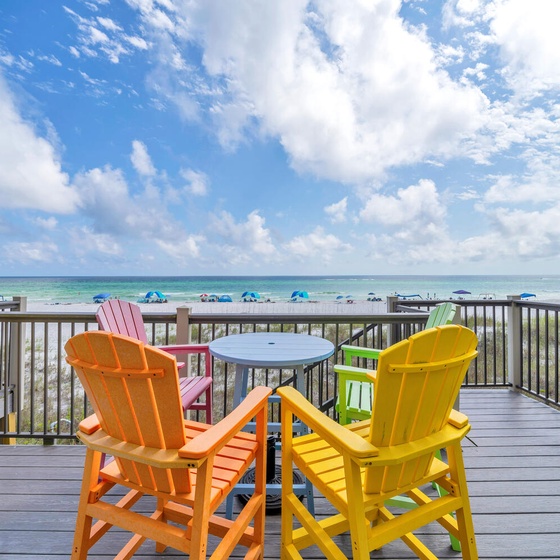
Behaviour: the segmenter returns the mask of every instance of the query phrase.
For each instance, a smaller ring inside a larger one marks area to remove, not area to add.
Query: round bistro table
[[[238,406],[247,393],[249,368],[291,369],[295,370],[295,386],[305,396],[304,366],[328,359],[334,352],[334,346],[331,342],[319,337],[304,334],[284,333],[244,333],[246,334],[231,335],[216,339],[209,344],[209,351],[214,357],[236,365],[236,370],[233,403],[234,407]],[[279,507],[278,501],[281,490],[280,476],[275,465],[272,478],[267,477],[267,512],[277,511]],[[231,519],[233,515],[233,493],[243,498],[252,485],[241,482],[228,497],[226,503],[226,516]],[[301,487],[302,494],[308,497],[308,510],[314,515],[313,490],[309,482],[303,481],[299,484],[294,484],[294,489]],[[269,428],[281,429],[277,423],[269,423]],[[271,472],[270,465],[266,472]]]

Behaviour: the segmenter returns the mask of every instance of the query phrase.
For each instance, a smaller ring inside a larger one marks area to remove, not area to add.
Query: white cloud
[[[14,102],[13,94],[0,76],[0,146],[0,194],[3,208],[27,208],[62,214],[72,213],[76,209],[78,202],[78,195],[70,185],[68,175],[63,172],[59,156],[51,143],[46,139],[38,135],[32,123],[23,119]]]
[[[223,211],[218,215],[212,215],[209,226],[208,235],[218,239],[217,244],[220,257],[223,261],[235,264],[253,263],[257,261],[271,262],[277,259],[278,253],[272,239],[270,231],[265,226],[265,221],[256,210],[248,214],[246,222],[236,222],[233,216],[228,211]]]
[[[448,74],[438,69],[430,41],[419,31],[405,25],[398,14],[400,3],[394,0],[343,3],[333,0],[316,3],[299,0],[280,2],[228,2],[218,1],[175,3],[176,11],[162,15],[152,2],[128,1],[141,11],[142,20],[158,43],[158,66],[150,80],[155,90],[178,106],[184,118],[195,119],[204,106],[217,125],[217,135],[226,148],[242,140],[245,128],[257,124],[264,133],[279,139],[295,169],[342,182],[354,183],[382,177],[388,168],[432,158],[447,158],[460,153],[461,142],[481,127],[487,102],[478,88],[452,81]],[[193,74],[190,67],[171,67],[177,48],[185,49],[176,36],[188,37],[202,48],[207,75]],[[193,106],[193,99],[199,99],[199,105]]]
[[[333,257],[335,253],[350,251],[352,247],[334,235],[326,233],[322,226],[318,226],[309,234],[294,237],[292,240],[285,244],[285,248],[287,255],[296,257],[301,260],[318,257],[325,262],[329,262]]]
[[[74,251],[79,255],[85,255],[89,253],[113,256],[118,256],[123,254],[123,248],[112,234],[95,232],[87,226],[83,226],[76,230],[71,230],[71,235],[73,242]]]
[[[399,189],[394,197],[377,194],[370,197],[360,215],[362,220],[383,226],[382,234],[371,234],[367,236],[373,257],[384,259],[388,264],[409,263],[452,262],[457,259],[456,248],[450,237],[446,220],[447,211],[432,180],[423,180],[405,189]]]
[[[513,88],[521,94],[533,94],[537,91],[560,87],[560,50],[558,46],[558,22],[560,18],[560,3],[554,0],[533,0],[529,3],[525,0],[496,0],[493,4],[493,18],[490,25],[495,40],[499,46],[501,55],[506,65],[504,71]]]
[[[209,177],[205,173],[193,170],[194,169],[181,169],[180,172],[181,176],[187,181],[186,190],[193,195],[198,196],[205,196],[208,194],[209,182]]]
[[[338,223],[345,222],[347,218],[347,197],[345,197],[338,202],[325,207],[324,210],[329,216],[332,223]]]
[[[205,240],[205,237],[200,235],[191,235],[178,239],[168,241],[157,239],[156,244],[160,249],[164,251],[169,258],[181,265],[184,265],[193,259],[197,259],[201,257],[201,246]]]
[[[132,143],[133,150],[130,157],[133,166],[140,175],[147,176],[153,176],[156,174],[156,170],[148,153],[146,145],[142,142],[138,140],[134,140]]]
[[[52,217],[47,218],[43,218],[39,217],[35,218],[34,222],[41,228],[45,230],[55,230],[58,225],[58,220],[54,217],[50,216]]]
[[[40,241],[36,242],[9,242],[4,245],[5,254],[7,261],[19,264],[50,263],[62,261],[57,245],[49,241]]]

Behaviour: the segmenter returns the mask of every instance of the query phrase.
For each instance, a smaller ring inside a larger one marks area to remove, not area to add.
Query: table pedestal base
[[[266,504],[265,509],[267,514],[277,514],[281,513],[281,494],[267,494],[265,502]],[[305,477],[295,470],[293,473],[293,481],[294,485],[299,485],[304,487],[302,494],[298,496],[301,501],[303,501],[305,489]],[[281,475],[281,465],[274,465],[275,475],[270,479],[267,478],[267,484],[274,484],[281,485],[282,478]],[[255,480],[254,469],[250,468],[240,480],[241,484],[254,484]],[[247,503],[251,496],[246,494],[237,494],[238,500],[244,505]]]

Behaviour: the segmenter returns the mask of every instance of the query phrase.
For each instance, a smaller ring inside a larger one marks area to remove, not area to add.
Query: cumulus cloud
[[[210,221],[209,236],[215,239],[220,248],[220,256],[226,263],[239,264],[253,262],[257,259],[267,262],[272,262],[278,258],[278,252],[273,242],[270,230],[266,228],[264,218],[255,210],[248,215],[246,221],[237,222],[231,213],[223,211],[218,215],[212,215]]]
[[[39,241],[35,242],[9,242],[4,245],[4,248],[7,261],[19,264],[25,264],[50,263],[63,261],[57,246],[54,242],[48,241]]]
[[[156,170],[149,155],[146,145],[142,142],[138,140],[134,140],[132,143],[133,150],[130,157],[134,168],[140,175],[147,176],[153,176],[156,174]]]
[[[207,2],[173,3],[174,9],[165,11],[154,3],[128,0],[140,11],[143,21],[159,45],[159,69],[157,85],[167,98],[187,107],[185,118],[196,118],[198,111],[193,110],[192,100],[196,98],[218,125],[218,136],[226,145],[244,138],[240,131],[257,124],[262,133],[277,137],[287,153],[294,168],[326,178],[353,183],[381,177],[389,167],[421,161],[427,157],[447,158],[458,153],[462,140],[472,135],[483,124],[482,115],[488,102],[477,87],[452,81],[447,73],[438,68],[430,41],[419,31],[405,25],[399,16],[399,2],[384,0],[375,3],[330,1],[311,3],[301,0],[281,2]],[[174,69],[169,65],[185,36],[204,50],[202,60],[208,75],[194,75],[189,65]],[[179,95],[178,83],[182,84],[183,96]]]
[[[325,207],[324,210],[330,218],[331,223],[338,223],[345,222],[347,218],[347,205],[348,197],[344,197],[343,199],[338,202]]]
[[[122,236],[137,239],[159,239],[165,241],[177,240],[182,229],[169,213],[157,189],[148,186],[145,190],[135,195],[131,194],[125,177],[121,169],[116,169],[109,166],[101,168],[95,168],[76,175],[73,182],[79,190],[82,198],[81,207],[83,213],[92,223],[92,230],[96,233],[106,233],[118,238]]]
[[[209,184],[209,177],[205,173],[191,169],[181,169],[180,174],[187,183],[185,189],[191,194],[197,196],[205,196],[208,194]]]
[[[71,235],[73,242],[74,251],[78,254],[84,255],[90,253],[112,256],[118,256],[123,254],[123,249],[115,237],[111,234],[93,231],[90,227],[83,226],[71,231]]]
[[[351,246],[332,234],[328,234],[321,226],[317,226],[310,234],[298,236],[294,237],[292,240],[285,244],[286,251],[290,256],[294,256],[300,260],[317,257],[319,257],[325,262],[329,262],[335,254],[351,250]]]
[[[54,213],[67,214],[75,211],[79,201],[77,193],[69,184],[69,177],[62,169],[59,155],[51,142],[38,134],[33,124],[22,117],[15,103],[13,94],[6,83],[0,74],[0,143],[0,194],[4,208],[26,208]]]
[[[493,5],[493,18],[490,25],[493,36],[500,49],[501,56],[506,64],[504,72],[512,87],[521,94],[527,94],[560,86],[560,51],[558,47],[558,22],[560,18],[560,3],[549,0],[535,0],[528,2],[521,0],[497,0]]]
[[[371,195],[359,217],[366,222],[381,225],[383,229],[381,234],[371,234],[367,236],[372,253],[375,257],[384,259],[391,263],[444,262],[454,261],[456,250],[450,237],[446,220],[447,210],[432,180],[422,180],[417,184],[397,191],[396,196],[379,194]]]

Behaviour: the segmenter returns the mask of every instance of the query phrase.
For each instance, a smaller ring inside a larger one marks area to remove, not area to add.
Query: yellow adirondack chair
[[[451,409],[469,365],[476,355],[477,336],[469,329],[454,324],[422,331],[380,353],[377,373],[369,374],[375,385],[375,397],[371,419],[343,426],[324,415],[296,391],[288,387],[278,389],[282,405],[282,457],[283,479],[282,508],[282,560],[301,558],[298,551],[315,544],[329,560],[342,560],[347,558],[332,538],[349,531],[353,560],[369,560],[371,551],[399,538],[420,558],[435,560],[437,556],[412,532],[435,521],[460,540],[464,560],[474,560],[478,558],[460,442],[470,429],[467,416]],[[290,475],[294,463],[339,513],[329,518],[315,520],[293,493]],[[396,516],[388,510],[384,502],[405,493],[419,506]],[[436,481],[449,494],[432,498],[419,488]],[[314,433],[293,437],[292,426],[294,417],[304,422]],[[448,463],[436,458],[439,449],[446,449]],[[296,518],[301,527],[293,528]]]
[[[367,377],[368,369],[352,366],[352,358],[356,357],[377,360],[381,350],[371,348],[348,345],[342,345],[342,349],[344,353],[345,365],[335,365],[334,370],[338,375],[338,400],[336,404],[336,409],[339,414],[339,420],[340,424],[346,424],[353,420],[365,420],[371,417],[373,394],[373,386]],[[460,307],[450,302],[446,302],[436,306],[430,313],[424,329],[455,323]]]
[[[147,538],[156,541],[156,551],[161,552],[168,546],[190,555],[191,560],[206,559],[208,555],[208,534],[215,534],[221,538],[210,558],[227,559],[238,544],[248,547],[246,558],[256,559],[263,557],[264,535],[267,404],[271,389],[264,387],[256,387],[238,408],[214,426],[183,419],[175,357],[130,337],[95,330],[74,336],[66,343],[67,362],[75,368],[95,413],[80,424],[78,437],[87,447],[86,457],[72,555],[73,560],[86,560],[90,548],[114,525],[134,533],[116,558],[131,558]],[[256,467],[254,492],[234,523],[214,513],[253,461]],[[129,488],[128,493],[114,505],[101,499],[115,484]],[[129,509],[145,495],[154,496],[143,507],[156,507],[152,514],[143,515]],[[256,434],[242,432],[242,427],[256,417]],[[100,469],[101,456],[105,453],[116,459]]]

